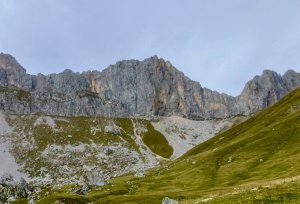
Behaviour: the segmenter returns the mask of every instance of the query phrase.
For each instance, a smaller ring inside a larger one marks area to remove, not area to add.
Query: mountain
[[[240,95],[235,97],[212,91],[189,79],[168,62],[155,56],[142,61],[134,60],[123,60],[101,71],[89,71],[81,73],[74,73],[70,69],[58,74],[42,75],[30,75],[11,55],[0,53],[0,203],[17,198],[27,198],[31,202],[50,203],[54,202],[85,203],[95,201],[101,197],[106,201],[125,199],[142,200],[161,200],[163,196],[170,196],[179,199],[193,199],[186,195],[187,189],[194,198],[205,187],[211,192],[219,186],[223,191],[227,187],[244,183],[245,173],[252,161],[250,157],[258,158],[256,154],[261,155],[259,143],[251,140],[269,133],[267,128],[271,123],[282,124],[290,128],[286,122],[290,114],[297,113],[297,105],[290,93],[284,100],[283,108],[290,107],[289,111],[282,112],[278,105],[272,106],[275,112],[269,112],[261,118],[257,116],[240,125],[253,114],[275,103],[300,84],[300,74],[289,69],[283,76],[269,70],[249,81]],[[233,153],[231,149],[237,152],[244,146],[248,148],[240,154],[250,163],[234,163],[239,156]],[[268,144],[270,148],[277,147],[277,142],[269,143],[272,139],[285,142],[270,134],[268,140],[263,140],[263,148]],[[228,162],[239,166],[230,166],[231,170],[219,168],[219,163],[223,164],[228,155]],[[288,175],[278,169],[279,179]],[[78,196],[88,192],[91,187],[89,196]],[[208,140],[218,133],[217,139]],[[126,177],[115,178],[123,175],[130,175]],[[266,156],[258,159],[265,161]],[[254,178],[255,182],[263,178]],[[141,185],[147,189],[139,189]],[[104,186],[100,190],[97,186]]]
[[[294,89],[300,85],[300,74],[292,70],[288,70],[283,76],[281,76],[275,72],[270,70],[264,70],[262,76],[256,76],[251,80],[247,83],[241,94],[238,96],[238,100],[244,101],[248,107],[251,111],[251,112],[255,112],[267,107],[275,103],[289,92]]]
[[[42,112],[47,115],[66,116],[88,116],[99,115],[111,117],[150,116],[166,116],[175,115],[193,119],[203,120],[217,118],[226,118],[238,115],[248,115],[256,112],[274,103],[300,84],[300,74],[293,71],[288,71],[282,76],[272,71],[267,70],[263,72],[262,76],[257,76],[247,83],[242,93],[238,96],[234,97],[204,88],[197,82],[191,80],[178,70],[169,62],[155,56],[142,61],[134,60],[124,60],[110,66],[102,71],[89,71],[81,73],[74,73],[70,69],[58,74],[42,75],[29,75],[23,67],[11,55],[0,53],[0,110],[10,114],[25,114]]]
[[[136,178],[131,175],[119,177],[111,180],[109,185],[99,188],[91,189],[87,195],[78,195],[69,193],[68,189],[53,188],[50,194],[39,193],[43,197],[36,203],[49,203],[61,201],[68,202],[85,203],[89,202],[104,203],[161,203],[164,197],[168,196],[183,203],[299,203],[300,198],[299,187],[299,173],[300,169],[299,156],[300,132],[299,124],[300,114],[300,88],[297,88],[274,105],[260,112],[248,120],[220,134],[197,146],[175,161],[165,163],[160,167],[150,170],[141,178]]]

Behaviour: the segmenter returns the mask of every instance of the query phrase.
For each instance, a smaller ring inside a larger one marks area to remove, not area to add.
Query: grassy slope
[[[222,133],[196,147],[174,162],[166,163],[162,168],[149,171],[144,178],[134,178],[130,175],[117,178],[113,180],[111,185],[92,190],[88,196],[78,198],[79,201],[86,202],[80,199],[87,199],[96,203],[160,203],[163,197],[168,196],[176,199],[193,203],[195,199],[203,199],[210,196],[230,192],[237,188],[243,188],[246,186],[260,186],[272,180],[291,177],[299,175],[300,169],[300,151],[299,147],[300,143],[300,87],[286,96],[276,104],[262,111],[250,119],[241,124]],[[289,188],[282,188],[278,187],[279,190],[271,190],[270,194],[278,195],[280,192],[288,196]],[[49,196],[42,199],[40,203],[48,203],[47,200],[55,199],[62,194],[53,192]],[[222,203],[222,201],[214,200],[209,203]],[[243,198],[244,194],[237,194],[238,198]],[[70,195],[64,194],[64,199],[68,199]],[[299,192],[295,197],[299,199]],[[300,184],[296,183],[297,189]],[[260,195],[264,196],[264,192]]]
[[[165,158],[169,158],[172,156],[173,152],[173,148],[169,145],[167,140],[166,139],[161,133],[154,129],[154,128],[150,123],[147,124],[147,129],[148,131],[144,133],[142,138],[145,145],[146,144],[151,150],[151,151]]]
[[[48,159],[44,159],[41,155],[49,145],[54,144],[63,147],[67,145],[74,145],[74,146],[82,144],[90,145],[95,144],[99,146],[113,145],[122,143],[122,146],[139,153],[142,159],[144,158],[140,151],[140,147],[136,143],[134,139],[134,129],[132,120],[127,118],[84,117],[52,117],[55,121],[55,128],[50,127],[47,123],[40,124],[35,126],[34,125],[38,118],[45,116],[42,114],[34,114],[36,115],[24,116],[17,116],[11,117],[9,121],[10,125],[15,127],[16,135],[14,144],[13,153],[18,163],[24,166],[24,168],[29,175],[33,177],[38,177],[40,174],[40,168],[45,167],[51,174],[54,181],[67,176],[57,172],[60,164],[54,165],[52,160]],[[60,161],[64,161],[66,165],[73,169],[77,168],[81,170],[78,166],[78,161],[85,159],[85,164],[91,166],[95,165],[100,166],[104,170],[110,171],[111,169],[116,168],[121,165],[128,166],[127,162],[123,164],[119,163],[114,167],[112,164],[108,169],[107,165],[100,164],[102,160],[97,158],[98,151],[97,151],[92,148],[87,148],[82,152],[73,152],[69,154],[73,157],[66,160],[65,151],[57,152],[57,157],[60,156]],[[162,157],[169,158],[172,154],[166,154],[164,150],[174,151],[167,142],[163,143],[164,139],[161,143],[145,143],[150,149],[159,150],[154,152]],[[137,120],[133,122],[142,123],[144,128],[150,128],[145,130],[145,135],[158,137],[165,139],[162,134],[157,134],[149,121],[136,119]],[[112,133],[104,131],[106,125],[110,124],[113,122],[121,129],[120,134],[114,136]],[[27,143],[32,143],[32,144],[34,148],[22,147]],[[48,154],[48,158],[56,158],[56,154]],[[91,127],[97,128],[97,131],[91,131]],[[80,170],[76,175],[81,176],[82,172]],[[24,136],[20,136],[18,135],[24,131]],[[36,142],[32,142],[32,138]]]
[[[206,203],[209,204],[240,203],[267,203],[269,204],[274,203],[282,203],[280,204],[287,203],[298,204],[300,199],[300,184],[299,180],[294,182],[289,182],[278,185],[271,187],[262,187],[247,189],[241,192],[237,193],[232,193],[224,195],[221,195],[213,199],[207,201]],[[198,202],[195,199],[193,203]]]

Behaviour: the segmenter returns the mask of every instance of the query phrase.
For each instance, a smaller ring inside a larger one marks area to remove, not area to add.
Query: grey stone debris
[[[21,178],[20,182],[21,188],[22,186],[24,190],[25,188],[26,193],[32,192],[33,190],[29,185],[25,179],[23,178]]]
[[[88,172],[87,177],[88,177],[89,185],[96,186],[101,186],[105,185],[105,178],[102,172],[95,171],[91,170],[93,171]]]
[[[38,112],[42,112],[48,115],[66,116],[91,115],[100,115],[112,117],[125,117],[137,115],[147,117],[176,115],[198,120],[218,118],[225,118],[237,115],[248,115],[264,108],[274,103],[300,84],[300,74],[290,69],[282,76],[270,70],[265,70],[261,76],[257,76],[248,82],[239,96],[234,97],[202,87],[199,83],[191,80],[178,70],[169,62],[154,56],[142,61],[134,60],[124,60],[110,66],[102,71],[88,71],[81,73],[74,73],[70,69],[58,74],[42,75],[44,74],[33,75],[27,74],[25,69],[11,55],[0,53],[0,110],[12,114],[28,114]]]
[[[106,151],[106,155],[110,155],[114,153],[114,150],[110,148],[107,148]]]
[[[166,197],[162,200],[162,204],[178,204],[178,201],[171,199],[167,197]]]
[[[88,185],[83,185],[83,186],[75,188],[74,190],[73,188],[73,192],[80,195],[86,195],[88,193],[89,187]]]
[[[33,196],[30,196],[26,199],[28,200],[28,204],[34,204],[35,203],[34,200]]]
[[[12,184],[0,183],[0,201],[3,202],[12,201],[16,199],[22,198],[26,198],[28,195],[26,191],[21,185],[17,184]]]
[[[106,126],[105,126],[104,130],[106,133],[110,133],[114,135],[118,135],[122,132],[120,132],[120,128],[114,124],[110,124]]]
[[[144,177],[144,171],[142,170],[137,170],[135,174],[133,175],[136,177]]]
[[[12,175],[8,173],[4,173],[6,174],[1,175],[0,179],[0,183],[4,183],[8,184],[9,182],[9,184],[14,183],[14,180]]]

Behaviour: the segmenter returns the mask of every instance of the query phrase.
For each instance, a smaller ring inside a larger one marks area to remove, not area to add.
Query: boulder
[[[176,200],[166,197],[162,200],[162,204],[178,204],[178,200],[177,202]]]

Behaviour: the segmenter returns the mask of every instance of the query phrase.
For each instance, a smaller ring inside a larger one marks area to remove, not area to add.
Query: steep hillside
[[[152,151],[142,142],[143,134],[149,134],[148,131],[152,127],[149,121],[143,120],[136,120],[117,118],[113,119],[100,117],[72,117],[68,118],[54,117],[39,115],[33,115],[31,116],[18,116],[10,117],[9,123],[15,130],[11,135],[12,139],[11,144],[11,152],[14,156],[17,163],[21,165],[23,170],[35,184],[51,185],[79,183],[79,184],[102,185],[111,177],[130,172],[135,172],[142,173],[145,169],[150,168],[158,164],[162,157],[169,158],[172,154],[173,149],[168,144],[165,138],[158,132],[151,131],[151,135],[161,139],[162,142],[154,144],[154,148],[158,146],[165,149],[167,153],[165,154],[156,151]]]
[[[129,173],[133,173],[137,177],[143,176],[145,170],[157,166],[162,162],[177,158],[198,144],[210,138],[218,132],[238,123],[245,118],[237,117],[223,120],[195,121],[178,117],[152,118],[152,121],[140,118],[111,118],[99,116],[89,117],[85,116],[71,117],[47,116],[41,113],[29,115],[8,115],[0,112],[0,162],[0,185],[9,181],[17,182],[22,178],[34,185],[42,186],[49,185],[53,186],[62,185],[95,185],[100,186],[106,184],[110,178]]]
[[[142,178],[135,178],[129,175],[113,179],[110,184],[100,189],[96,188],[91,190],[86,197],[74,194],[66,193],[66,189],[52,189],[48,195],[43,194],[38,203],[50,203],[56,200],[63,200],[67,202],[72,200],[81,203],[89,202],[100,203],[160,203],[163,197],[168,196],[186,203],[200,203],[206,201],[210,203],[221,203],[231,198],[238,202],[243,203],[243,197],[250,202],[268,202],[297,203],[297,199],[300,199],[299,189],[300,155],[299,149],[300,141],[300,87],[286,96],[276,104],[262,111],[250,119],[234,127],[199,145],[174,162],[165,163],[162,167],[150,171]]]

